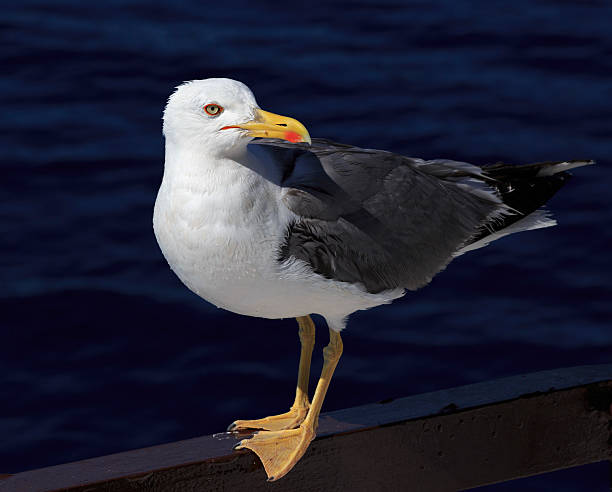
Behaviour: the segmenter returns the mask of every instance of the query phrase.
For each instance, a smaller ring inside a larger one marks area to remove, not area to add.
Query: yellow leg
[[[311,406],[305,419],[298,428],[269,432],[259,432],[249,439],[245,439],[238,444],[235,449],[247,448],[256,453],[262,462],[268,477],[268,481],[275,481],[282,477],[290,471],[305,453],[310,443],[314,439],[322,404],[326,394],[332,376],[343,350],[342,340],[338,332],[330,330],[330,344],[323,350],[324,364]]]
[[[299,326],[299,336],[301,344],[301,351],[295,400],[289,411],[282,414],[255,420],[237,420],[228,427],[228,431],[236,431],[250,429],[260,429],[273,431],[296,428],[300,425],[306,416],[310,405],[308,395],[308,389],[311,359],[315,338],[315,326],[310,316],[306,316],[296,318]]]

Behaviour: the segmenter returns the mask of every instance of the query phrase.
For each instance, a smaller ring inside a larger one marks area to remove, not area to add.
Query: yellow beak
[[[247,130],[249,136],[265,138],[276,138],[286,140],[294,143],[301,142],[305,142],[311,145],[311,139],[309,134],[304,125],[295,119],[264,111],[258,108],[254,120],[242,124],[223,128],[223,129],[232,128],[239,128]]]

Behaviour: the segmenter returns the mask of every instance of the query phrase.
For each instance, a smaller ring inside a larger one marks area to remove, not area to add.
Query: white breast
[[[249,289],[263,280],[275,275],[275,256],[279,242],[283,236],[284,225],[278,210],[278,188],[244,167],[228,164],[213,170],[192,171],[188,174],[166,173],[158,194],[154,212],[154,229],[160,247],[172,269],[191,290],[218,306],[233,310],[239,310],[254,303],[253,294],[248,295]]]

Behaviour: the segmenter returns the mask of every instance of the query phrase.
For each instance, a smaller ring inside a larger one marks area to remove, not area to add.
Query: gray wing
[[[291,144],[276,140],[262,139],[253,142],[252,146],[272,160],[279,171],[279,183],[283,188],[283,203],[300,218],[289,226],[279,260],[295,257],[308,263],[314,271],[330,279],[363,284],[370,293],[397,288],[416,289],[426,284],[451,261],[453,254],[470,240],[491,217],[503,210],[503,204],[487,187],[479,168],[469,164],[450,161],[426,161],[404,157],[388,152],[357,148],[314,138],[312,146]]]

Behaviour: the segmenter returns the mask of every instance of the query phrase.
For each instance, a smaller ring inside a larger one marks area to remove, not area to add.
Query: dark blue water
[[[612,3],[601,1],[514,1],[342,2],[310,5],[270,2],[172,2],[31,0],[5,4],[0,14],[0,137],[2,184],[0,194],[2,280],[0,284],[0,472],[13,472],[221,431],[235,418],[251,418],[285,410],[292,400],[299,350],[295,322],[247,318],[216,309],[189,292],[171,273],[158,249],[151,228],[152,208],[164,165],[160,116],[167,96],[182,80],[220,76],[235,78],[251,86],[262,108],[299,118],[315,136],[427,158],[446,157],[480,164],[500,160],[515,162],[584,158],[598,159],[598,165],[583,169],[549,204],[560,223],[559,227],[516,235],[459,258],[428,287],[391,305],[353,315],[345,333],[345,351],[325,404],[328,410],[532,371],[612,361],[610,258],[612,242],[609,157],[612,153]],[[489,490],[607,490],[606,466],[595,466],[497,486]],[[326,343],[326,330],[320,330],[319,347]],[[317,354],[313,372],[322,365]]]

